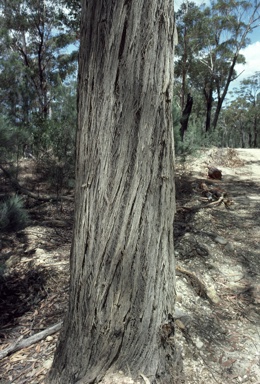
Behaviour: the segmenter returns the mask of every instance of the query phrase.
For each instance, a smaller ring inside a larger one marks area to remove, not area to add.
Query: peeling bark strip
[[[173,137],[171,104],[173,83],[174,15],[172,0],[106,1],[89,0],[82,3],[82,15],[81,46],[79,58],[79,80],[75,225],[71,256],[71,284],[69,309],[50,375],[48,383],[72,384],[76,382],[85,383],[98,383],[107,373],[122,370],[136,377],[141,373],[152,382],[173,383],[172,363],[175,355],[175,347],[172,340],[162,342],[160,334],[162,325],[167,324],[169,314],[173,313],[175,296],[175,286],[173,240],[173,223],[175,207]]]

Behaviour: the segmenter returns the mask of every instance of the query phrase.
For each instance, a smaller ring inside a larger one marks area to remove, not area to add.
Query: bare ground
[[[211,384],[260,383],[260,208],[260,150],[247,150],[211,149],[183,163],[176,161],[177,212],[175,222],[175,251],[177,270],[176,340],[183,356],[185,383]],[[27,228],[14,234],[5,234],[0,241],[0,265],[3,269],[0,284],[0,352],[20,338],[26,338],[61,321],[65,313],[68,298],[69,254],[72,231],[73,203],[43,203],[27,198],[26,203],[32,222]],[[58,332],[28,347],[11,354],[0,361],[0,384],[44,383],[45,377],[51,364],[58,335]],[[22,164],[22,182],[36,193],[46,192],[47,186],[33,175],[31,162]],[[211,201],[202,196],[201,182],[220,189],[226,193],[231,204],[209,205]],[[207,179],[207,165],[213,165],[222,170],[223,179],[219,181]],[[2,193],[9,188],[2,177],[1,184]],[[147,378],[140,376],[140,382],[148,382]]]
[[[175,223],[175,251],[178,277],[177,286],[177,339],[181,346],[184,360],[184,371],[187,383],[221,383],[260,383],[260,149],[241,150],[213,149],[202,153],[196,159],[192,158],[182,166],[178,164],[177,179],[177,213]],[[201,183],[206,183],[210,188],[214,187],[226,192],[232,205],[224,204],[209,206],[202,196]],[[207,180],[208,167],[213,165],[222,170],[223,180]],[[191,271],[192,275],[186,273]]]

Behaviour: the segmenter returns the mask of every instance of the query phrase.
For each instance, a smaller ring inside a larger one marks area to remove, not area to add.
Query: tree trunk
[[[208,132],[209,132],[211,127],[211,115],[214,98],[213,100],[213,84],[212,80],[204,86],[204,94],[206,102],[206,114],[205,131]]]
[[[187,73],[187,61],[188,63],[187,56],[188,58],[187,49],[187,29],[185,26],[184,30],[183,43],[183,54],[182,73],[182,82],[181,101],[181,109],[183,112],[185,105],[185,95],[186,91]]]
[[[219,117],[222,107],[224,101],[228,91],[230,83],[231,83],[233,74],[234,72],[235,66],[237,62],[239,51],[239,49],[234,55],[231,65],[230,65],[228,74],[222,94],[221,96],[220,92],[220,88],[218,84],[217,85],[218,98],[214,116],[213,123],[212,125],[214,130],[216,129]]]
[[[258,134],[258,130],[257,127],[258,129],[257,119],[256,112],[256,108],[254,108],[254,119],[253,126],[254,126],[253,130],[254,134],[253,145],[254,148],[257,148],[257,142],[258,142],[257,138]]]
[[[176,359],[176,349],[172,337],[174,330],[171,315],[174,311],[175,285],[173,238],[173,223],[175,207],[173,136],[172,121],[172,104],[174,33],[174,14],[171,0],[132,1],[124,0],[112,1],[90,0],[82,3],[81,45],[79,59],[79,82],[76,187],[75,197],[76,205],[74,234],[71,255],[71,275],[69,308],[49,377],[49,383],[98,383],[107,374],[121,370],[129,373],[135,379],[140,373],[157,383],[174,383],[173,364]]]
[[[253,143],[253,140],[252,136],[251,127],[249,129],[248,138],[248,142],[249,148],[253,148],[253,144],[252,146]]]
[[[189,93],[187,96],[187,100],[186,105],[183,111],[182,116],[180,121],[181,125],[180,132],[182,142],[184,139],[184,135],[188,127],[189,118],[192,111],[193,99],[193,98]]]

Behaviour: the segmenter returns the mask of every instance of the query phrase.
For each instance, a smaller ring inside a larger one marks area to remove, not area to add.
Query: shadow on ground
[[[0,326],[2,329],[7,326],[11,326],[15,324],[16,319],[39,305],[40,301],[46,297],[47,293],[45,290],[46,280],[48,278],[49,272],[46,268],[35,268],[31,270],[18,272],[19,271],[13,271],[0,277],[1,280],[0,285]]]

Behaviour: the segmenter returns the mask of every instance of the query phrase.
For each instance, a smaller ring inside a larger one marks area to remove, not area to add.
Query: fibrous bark
[[[81,44],[79,59],[79,85],[76,184],[76,207],[74,235],[71,254],[71,279],[69,308],[49,379],[49,383],[99,383],[107,373],[123,370],[133,377],[143,374],[152,382],[156,380],[165,384],[173,382],[173,362],[175,358],[175,348],[173,338],[173,326],[170,314],[174,311],[175,285],[173,242],[173,223],[175,206],[172,115],[172,92],[174,37],[173,3],[169,0],[112,1],[90,0],[83,3],[82,15]],[[165,337],[164,328],[171,329]]]

